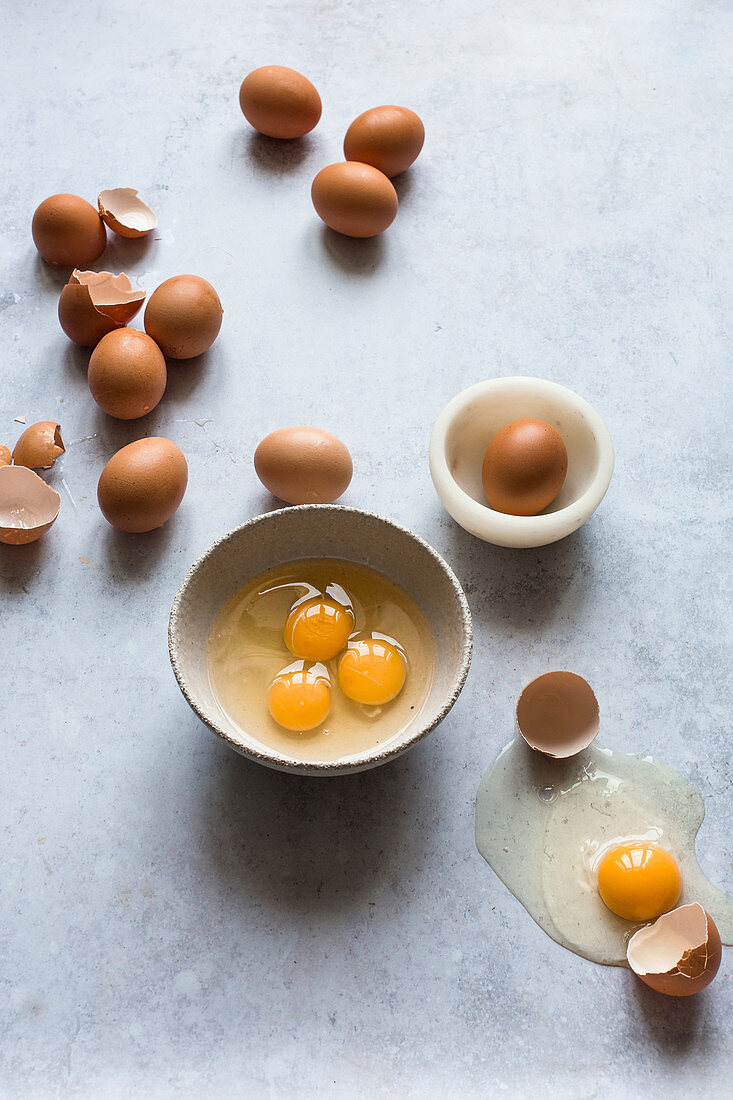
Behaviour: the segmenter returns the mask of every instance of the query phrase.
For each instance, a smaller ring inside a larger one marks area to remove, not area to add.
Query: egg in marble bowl
[[[365,511],[334,505],[304,505],[260,515],[221,538],[193,565],[175,596],[169,623],[169,654],[180,689],[199,718],[237,752],[268,767],[310,775],[338,775],[368,769],[399,756],[436,728],[457,700],[469,669],[472,647],[471,615],[461,587],[445,561],[421,538],[394,522]]]

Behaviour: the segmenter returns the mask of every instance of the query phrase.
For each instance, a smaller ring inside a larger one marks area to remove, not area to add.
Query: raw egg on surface
[[[355,702],[370,706],[381,706],[395,699],[401,692],[406,680],[407,664],[403,648],[393,639],[375,633],[368,637],[350,640],[338,666],[338,682],[345,695]]]
[[[348,128],[344,142],[344,153],[346,160],[369,164],[389,177],[393,177],[405,171],[417,158],[423,146],[425,133],[422,121],[415,112],[407,108],[391,105],[384,105],[367,110],[356,118]]]
[[[502,513],[523,516],[537,515],[557,497],[565,481],[568,462],[566,447],[559,433],[549,424],[542,420],[526,418],[510,422],[493,437],[485,453],[482,469],[482,481],[485,495],[492,508]]]
[[[98,195],[98,207],[101,218],[118,236],[135,239],[148,235],[158,226],[158,219],[150,207],[139,198],[137,190],[130,188],[117,188],[103,191]]]
[[[156,407],[165,392],[167,374],[165,358],[155,342],[146,334],[137,330],[122,328],[105,335],[91,354],[88,367],[88,384],[93,398],[106,413],[119,419],[128,420],[142,417]]]
[[[66,451],[61,437],[60,426],[57,422],[47,421],[33,424],[26,428],[19,438],[12,453],[13,461],[16,466],[24,466],[31,469],[40,468],[50,468],[59,456]]]
[[[283,728],[296,732],[305,732],[320,726],[325,720],[329,712],[331,700],[330,679],[326,668],[323,664],[297,661],[283,669],[272,681],[268,695],[268,705],[271,716]]]
[[[98,483],[98,500],[102,513],[111,525],[122,531],[137,533],[150,531],[159,527],[173,515],[183,499],[188,479],[188,469],[186,459],[178,447],[169,440],[158,437],[150,437],[135,441],[116,452],[104,467]]]
[[[147,333],[157,344],[166,356],[176,359],[189,359],[202,354],[214,343],[220,331],[223,313],[219,297],[212,285],[199,276],[187,274],[170,278],[161,284],[150,297],[144,315],[144,326]]]
[[[396,216],[398,208],[398,198],[394,187],[386,175],[370,165],[351,161],[332,164],[322,169],[314,179],[311,191],[313,204],[318,215],[330,228],[347,236],[358,238],[367,238],[380,234],[390,226]]]
[[[351,455],[345,445],[332,433],[315,427],[302,425],[275,430],[263,439],[256,449],[254,456],[255,471],[261,482],[273,495],[290,504],[321,504],[333,502],[344,493],[351,481],[353,470]]]
[[[670,910],[678,900],[682,885],[679,867],[670,853],[650,842],[636,841],[613,846],[603,856],[598,865],[598,886],[601,897],[610,910],[626,920],[637,922],[651,920]]]
[[[351,608],[326,595],[320,594],[295,605],[288,615],[284,630],[284,638],[287,648],[294,656],[315,661],[327,661],[336,656],[346,643],[354,628],[354,614]]]
[[[145,291],[133,290],[129,277],[124,274],[115,275],[109,272],[82,271],[75,269],[60,295],[58,309],[59,321],[64,332],[71,340],[81,346],[94,347],[106,334],[126,325],[139,310],[145,298]]]
[[[280,139],[290,139],[302,137],[315,127],[321,116],[322,106],[320,97],[315,87],[306,77],[294,70],[283,66],[269,65],[254,70],[245,77],[240,88],[239,99],[241,109],[248,122],[259,132],[270,137]]]
[[[0,469],[0,543],[11,545],[25,545],[37,540],[50,529],[58,515],[61,496],[41,478],[26,466],[2,465]]]
[[[718,972],[722,958],[721,938],[715,922],[701,905],[693,903],[678,908],[659,917],[654,923],[639,930],[629,940],[627,951],[628,963],[636,975],[648,986],[658,992],[673,996],[689,996],[697,993],[709,985]]]
[[[95,262],[106,248],[107,240],[106,230],[97,210],[85,200],[73,194],[63,193],[51,196],[43,201],[35,211],[32,222],[32,235],[35,246],[43,259],[51,265],[84,268]]]

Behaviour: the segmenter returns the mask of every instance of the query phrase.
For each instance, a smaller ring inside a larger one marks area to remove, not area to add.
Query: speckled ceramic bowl
[[[467,531],[485,541],[505,547],[527,548],[541,546],[563,539],[584,524],[596,510],[608,488],[614,467],[614,451],[610,435],[598,412],[578,394],[554,382],[531,377],[504,377],[480,382],[456,395],[439,415],[432,432],[429,453],[431,474],[436,491],[447,512]],[[537,516],[514,516],[495,511],[486,503],[481,476],[484,453],[491,439],[505,425],[520,418],[538,418],[548,422],[561,434],[568,452],[568,474],[558,497]]]
[[[305,505],[259,516],[221,538],[192,566],[175,596],[169,623],[169,649],[173,669],[184,696],[199,718],[236,751],[271,768],[311,775],[336,775],[373,768],[403,753],[440,724],[460,694],[471,662],[472,630],[469,608],[461,587],[448,565],[426,542],[400,525],[374,514],[337,505]],[[212,621],[226,599],[251,578],[273,566],[308,557],[345,559],[373,567],[402,587],[412,597],[426,617],[436,641],[437,661],[432,686],[425,706],[394,744],[365,751],[345,761],[316,763],[270,750],[230,721],[218,705],[209,683],[206,661],[206,643]]]

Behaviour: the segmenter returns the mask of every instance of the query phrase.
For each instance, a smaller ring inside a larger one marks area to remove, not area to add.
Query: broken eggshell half
[[[22,433],[17,442],[12,454],[14,464],[32,469],[37,468],[50,468],[56,460],[65,450],[60,431],[60,425],[56,422],[46,421],[32,424]]]
[[[76,344],[86,347],[95,347],[103,337],[115,329],[126,326],[139,310],[145,298],[145,291],[133,289],[129,277],[123,273],[83,271],[75,269],[60,296],[58,310],[59,321],[64,332]]]
[[[648,986],[658,992],[673,996],[688,996],[699,992],[712,982],[720,966],[722,955],[721,939],[715,921],[698,902],[681,906],[662,915],[653,923],[637,931],[628,942],[627,959],[632,970]]]
[[[4,445],[0,445],[0,467],[11,465],[12,459],[12,455],[10,449]]]
[[[580,675],[565,671],[553,671],[537,677],[524,688],[517,703],[516,716],[519,732],[530,747],[550,757],[564,759],[575,755],[589,746],[599,731],[599,706],[591,687]]]
[[[101,218],[115,233],[126,238],[139,238],[147,235],[158,226],[157,216],[147,204],[138,197],[138,191],[132,188],[118,188],[101,191],[98,197],[98,207]]]
[[[60,495],[33,471],[22,465],[0,467],[0,543],[12,545],[24,545],[35,541],[48,531],[57,517],[60,506]]]

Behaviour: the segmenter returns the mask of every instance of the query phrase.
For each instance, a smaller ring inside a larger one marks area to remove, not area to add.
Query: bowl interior
[[[171,660],[182,690],[200,717],[235,748],[269,765],[307,773],[352,770],[379,763],[403,751],[437,724],[458,696],[467,673],[471,649],[470,615],[460,585],[441,558],[427,544],[401,527],[374,515],[341,506],[324,505],[285,509],[256,518],[220,540],[195,564],[179,590],[170,619]],[[397,741],[335,763],[312,763],[264,748],[261,742],[235,725],[219,707],[209,682],[205,649],[212,621],[226,599],[251,578],[272,567],[301,558],[342,558],[373,567],[402,587],[418,604],[433,631],[437,653],[435,673],[426,705]]]
[[[565,443],[568,454],[568,472],[562,489],[557,497],[541,514],[549,514],[562,510],[576,501],[588,490],[598,469],[600,450],[595,434],[582,409],[569,401],[563,392],[532,392],[524,385],[516,387],[479,392],[456,415],[446,433],[445,456],[448,469],[458,486],[475,501],[488,508],[481,480],[482,463],[487,446],[499,430],[512,421],[523,418],[542,419],[556,428]]]

